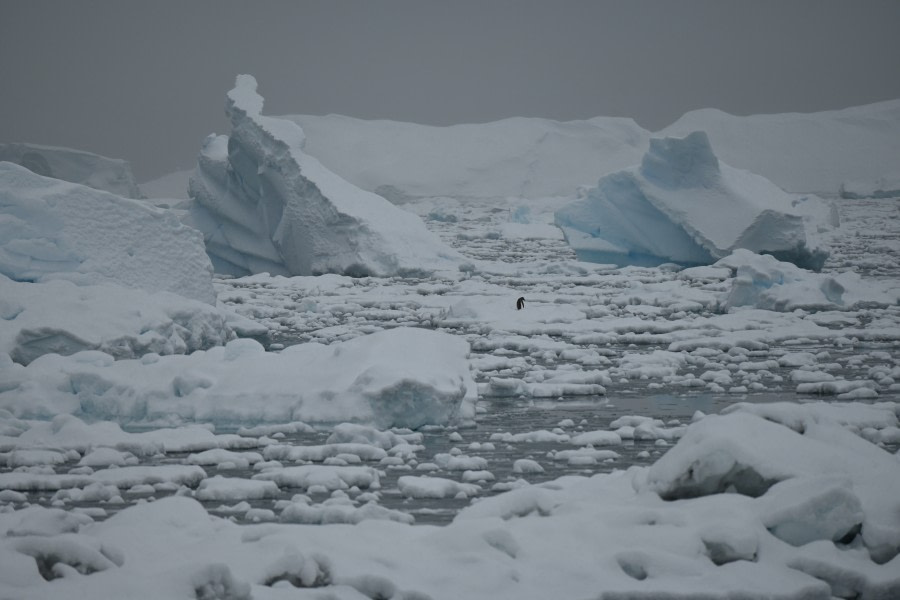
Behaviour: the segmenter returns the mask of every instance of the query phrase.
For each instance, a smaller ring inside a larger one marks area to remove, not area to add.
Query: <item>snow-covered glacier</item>
[[[579,200],[555,212],[555,219],[581,260],[622,265],[653,266],[668,262],[690,265],[710,264],[739,248],[765,253],[807,268],[820,269],[829,253],[818,238],[819,229],[836,225],[836,211],[816,196],[800,197],[790,195],[765,178],[724,164],[715,156],[706,133],[699,131],[682,138],[653,139],[640,165],[604,177]]]
[[[129,163],[125,160],[109,158],[81,150],[27,143],[0,143],[0,161],[12,162],[25,167],[37,174],[87,186],[96,189],[110,192],[126,198],[142,198],[142,193],[135,180]]]
[[[212,284],[212,268],[199,232],[179,222],[173,213],[154,208],[139,200],[129,199],[88,187],[38,175],[23,167],[9,162],[0,162],[0,273],[14,280],[39,282],[55,279],[66,279],[81,285],[109,283],[155,292],[166,291],[214,305],[217,297]]]
[[[201,152],[198,167],[190,182],[190,196],[195,200],[190,221],[204,233],[207,250],[217,271],[237,275],[264,272],[281,275],[311,275],[327,273],[382,276],[419,273],[454,266],[462,260],[459,254],[445,245],[413,214],[397,208],[382,197],[360,189],[336,175],[304,151],[305,132],[292,121],[262,115],[263,99],[257,92],[257,81],[250,75],[239,75],[234,89],[227,93],[226,112],[232,127],[231,136],[209,136]]]

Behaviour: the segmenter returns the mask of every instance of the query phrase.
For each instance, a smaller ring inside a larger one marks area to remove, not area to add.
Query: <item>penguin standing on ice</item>
[[[519,310],[523,309],[525,305],[525,301],[524,297],[520,297],[516,302],[516,306],[517,310]]]

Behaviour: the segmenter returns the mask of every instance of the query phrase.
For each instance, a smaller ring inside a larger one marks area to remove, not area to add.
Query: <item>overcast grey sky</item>
[[[525,0],[402,0],[264,1],[0,0],[0,141],[23,141],[73,147],[130,160],[140,182],[192,164],[204,136],[228,131],[223,115],[224,95],[240,72],[257,77],[268,113],[340,114],[438,124],[488,121],[511,116],[533,116],[566,120],[603,116],[630,116],[650,130],[660,129],[690,109],[713,107],[737,114],[827,110],[900,97],[900,0],[637,0],[633,1]]]

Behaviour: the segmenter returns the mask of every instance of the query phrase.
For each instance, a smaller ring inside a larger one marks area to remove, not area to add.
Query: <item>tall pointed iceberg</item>
[[[264,100],[257,92],[257,81],[250,75],[239,75],[226,100],[226,113],[232,124],[231,136],[208,136],[200,155],[197,168],[190,181],[189,193],[195,201],[191,213],[192,224],[204,233],[207,249],[217,272],[239,275],[261,272],[284,275],[311,275],[331,273],[384,276],[412,274],[455,266],[463,259],[438,239],[415,214],[399,209],[380,196],[364,191],[335,175],[303,150],[305,137],[301,128],[291,121],[261,115]]]

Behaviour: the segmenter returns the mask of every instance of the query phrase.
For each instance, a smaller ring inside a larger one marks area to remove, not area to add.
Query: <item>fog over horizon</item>
[[[647,130],[658,131],[692,109],[715,108],[737,115],[830,110],[900,98],[900,38],[893,32],[900,21],[900,3],[891,0],[758,2],[716,1],[558,2],[510,1],[440,3],[428,1],[261,2],[112,2],[70,3],[59,0],[7,1],[0,6],[0,75],[5,87],[0,99],[0,142],[24,142],[72,147],[130,161],[139,182],[192,166],[205,135],[229,132],[223,113],[224,95],[240,72],[256,76],[269,114],[340,114],[366,119],[386,119],[436,125],[490,121],[517,116],[572,120],[603,116],[632,117]]]

